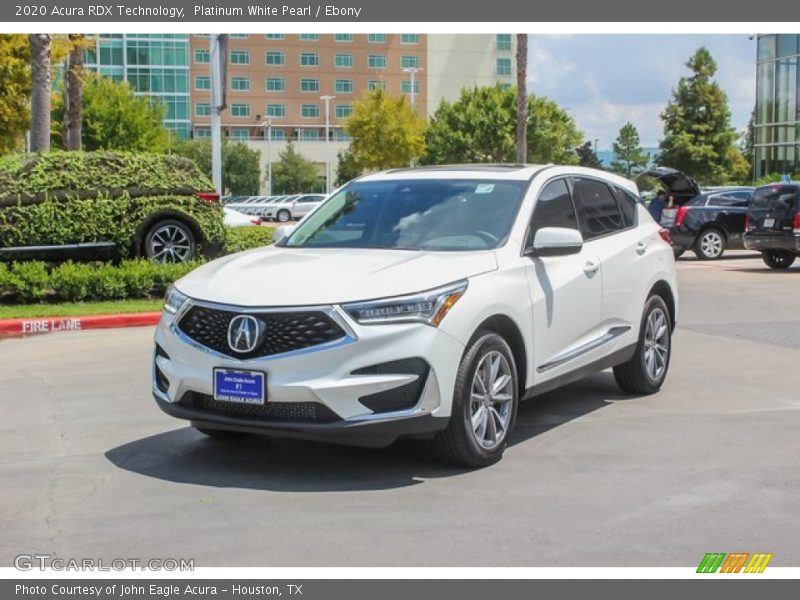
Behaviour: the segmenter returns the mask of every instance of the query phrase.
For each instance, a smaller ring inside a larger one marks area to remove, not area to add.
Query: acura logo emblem
[[[240,353],[246,353],[255,349],[259,344],[262,332],[261,324],[252,316],[246,315],[235,316],[230,322],[228,329],[228,344],[233,351]]]

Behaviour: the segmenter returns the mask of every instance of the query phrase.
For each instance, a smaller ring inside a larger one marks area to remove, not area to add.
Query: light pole
[[[402,68],[402,72],[410,74],[410,84],[409,103],[413,108],[415,101],[415,88],[416,74],[424,69],[418,67],[405,67],[407,68]]]
[[[326,193],[331,193],[331,176],[330,135],[329,136],[330,128],[330,101],[336,97],[334,96],[328,95],[324,95],[319,98],[325,102],[325,128],[326,160],[326,172],[325,176],[326,182]]]
[[[267,149],[267,156],[268,190],[268,195],[272,196],[272,177],[271,154],[271,139],[272,117],[267,115],[260,125],[264,126],[264,132]]]

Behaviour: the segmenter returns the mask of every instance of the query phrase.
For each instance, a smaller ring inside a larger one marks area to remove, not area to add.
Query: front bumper
[[[755,233],[744,233],[744,245],[745,249],[758,251],[773,250],[778,250],[791,252],[796,254],[800,254],[800,235],[790,233],[775,235],[767,235]]]
[[[177,325],[186,307],[176,315],[164,314],[156,330],[155,341],[157,346],[153,367],[153,394],[160,408],[172,416],[188,420],[200,427],[231,430],[372,446],[386,446],[401,436],[430,434],[446,427],[449,418],[457,367],[464,350],[463,344],[442,330],[421,323],[360,326],[336,306],[324,307],[346,328],[347,336],[339,342],[271,356],[241,360],[204,348],[186,336]],[[214,368],[257,370],[267,373],[267,409],[254,414],[241,414],[237,410],[219,411],[220,404],[213,401],[212,373]],[[412,359],[423,359],[428,367],[420,393],[410,404],[397,409],[377,408],[365,399],[406,386],[420,378],[405,372],[369,371],[370,367]],[[321,419],[308,407],[320,407]],[[245,313],[245,308],[225,307]]]

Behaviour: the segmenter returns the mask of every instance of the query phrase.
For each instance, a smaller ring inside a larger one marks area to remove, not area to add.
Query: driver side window
[[[557,227],[578,229],[576,211],[565,179],[558,179],[548,182],[540,193],[536,203],[526,242],[526,248],[531,247],[536,233],[542,227]]]

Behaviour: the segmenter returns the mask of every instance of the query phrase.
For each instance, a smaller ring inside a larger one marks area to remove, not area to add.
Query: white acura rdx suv
[[[401,436],[428,437],[447,461],[476,468],[498,461],[512,436],[519,402],[609,367],[623,391],[648,395],[660,389],[668,370],[678,303],[674,259],[668,236],[637,201],[637,189],[630,181],[605,172],[577,167],[486,165],[401,169],[366,176],[346,184],[273,246],[242,252],[210,262],[176,282],[167,295],[164,313],[155,333],[153,396],[163,410],[211,436],[250,433],[315,439],[371,446],[387,446]]]

